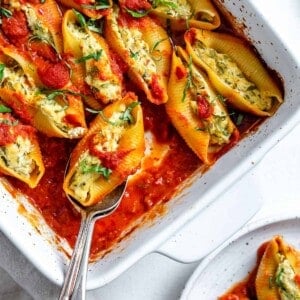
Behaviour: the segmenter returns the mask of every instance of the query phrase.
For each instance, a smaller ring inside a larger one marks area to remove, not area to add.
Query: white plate
[[[263,220],[249,225],[236,234],[233,238],[226,242],[201,262],[190,278],[181,296],[181,300],[192,300],[196,299],[215,300],[224,293],[236,283],[244,279],[255,266],[257,250],[262,243],[270,239],[275,235],[282,235],[287,242],[300,250],[300,217],[280,216],[269,220]]]

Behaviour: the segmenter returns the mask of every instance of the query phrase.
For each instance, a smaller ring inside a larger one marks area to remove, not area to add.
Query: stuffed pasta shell
[[[260,262],[255,280],[255,287],[258,300],[266,300],[270,299],[275,300],[296,299],[300,299],[300,287],[299,283],[300,273],[300,253],[286,243],[281,236],[275,236],[272,240],[268,242]]]
[[[219,33],[203,30],[191,29],[185,33],[185,39],[188,53],[192,58],[194,63],[204,69],[207,73],[213,85],[220,93],[226,97],[231,105],[243,111],[259,116],[269,116],[273,114],[283,100],[281,91],[261,62],[257,57],[243,41],[235,37],[223,33]]]
[[[173,29],[185,29],[191,27],[202,29],[211,30],[215,29],[219,27],[221,22],[220,17],[217,11],[213,5],[210,0],[183,0],[169,1],[153,0],[152,3],[152,9],[150,13],[159,17],[165,20],[171,20],[171,25]]]
[[[112,6],[112,0],[79,0],[81,1],[75,0],[61,0],[57,1],[59,2],[70,8],[73,8],[79,11],[85,15],[93,19],[99,19],[108,14]]]
[[[2,57],[0,64],[1,73],[0,80],[0,94],[4,102],[14,109],[15,113],[38,129],[40,131],[49,136],[69,138],[79,138],[86,132],[86,125],[83,107],[81,98],[76,91],[71,88],[68,90],[41,90],[36,86],[34,81],[29,74],[25,72],[21,65],[17,61],[13,59],[14,55],[11,55],[10,49],[2,49],[6,55]]]
[[[100,35],[89,30],[85,22],[84,16],[74,10],[69,10],[64,14],[63,25],[64,47],[64,51],[72,57],[72,61],[73,71],[71,77],[72,82],[82,91],[84,92],[86,83],[89,86],[95,98],[105,103],[117,100],[122,97],[122,77],[114,66],[108,46],[106,42]]]
[[[45,170],[40,150],[34,128],[29,125],[23,125],[11,115],[11,110],[7,107],[0,103],[0,173],[14,177],[26,183],[29,187],[33,188],[36,187],[44,173]]]
[[[6,13],[7,17],[3,17],[2,28],[3,31],[11,43],[19,45],[22,43],[29,43],[34,40],[38,40],[47,43],[61,54],[62,48],[61,24],[62,16],[60,10],[57,5],[56,1],[52,0],[42,1],[17,1],[3,1],[5,8],[9,13]],[[17,26],[19,30],[15,30]]]
[[[139,166],[144,153],[144,132],[142,110],[136,96],[132,93],[128,93],[125,97],[111,104],[101,111],[92,124],[88,132],[78,144],[73,151],[71,157],[69,170],[63,184],[64,191],[75,199],[83,206],[88,206],[97,203],[124,181],[126,177],[135,172]]]
[[[204,73],[194,65],[191,59],[181,47],[177,48],[179,56],[173,53],[172,64],[168,90],[169,94],[169,99],[166,104],[166,110],[173,124],[183,138],[190,147],[205,164],[210,164],[214,162],[217,152],[223,147],[238,140],[238,132],[221,101],[220,96],[213,89]]]
[[[118,53],[128,66],[129,70],[129,75],[134,82],[144,91],[149,101],[156,104],[161,104],[167,102],[168,98],[167,89],[167,84],[170,66],[171,46],[168,35],[164,29],[149,17],[145,17],[137,19],[133,18],[128,13],[121,11],[116,5],[113,10],[106,18],[105,37],[112,48]]]

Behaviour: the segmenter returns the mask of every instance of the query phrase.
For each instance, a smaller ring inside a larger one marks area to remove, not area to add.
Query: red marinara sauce
[[[119,240],[122,233],[127,229],[140,217],[144,215],[157,204],[169,201],[174,193],[178,185],[190,176],[198,167],[200,163],[195,154],[190,150],[179,136],[170,123],[163,107],[154,105],[144,100],[142,104],[144,116],[145,129],[151,130],[159,143],[167,143],[171,146],[169,153],[159,167],[150,168],[142,172],[140,176],[131,181],[127,189],[119,207],[113,214],[96,222],[94,232],[91,253],[95,258],[99,252],[107,250]],[[39,139],[45,165],[46,171],[40,183],[35,189],[31,189],[25,184],[13,178],[8,179],[18,191],[27,195],[30,200],[41,213],[51,228],[60,236],[65,238],[72,247],[75,243],[80,221],[80,216],[68,201],[62,188],[63,179],[66,162],[76,142],[55,138],[50,138],[40,135]]]

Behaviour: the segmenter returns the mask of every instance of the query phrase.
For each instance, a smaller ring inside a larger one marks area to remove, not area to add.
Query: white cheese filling
[[[184,0],[169,0],[165,1],[153,1],[153,7],[165,14],[171,18],[189,19],[192,15],[192,9],[188,1]]]
[[[18,135],[15,142],[4,146],[0,147],[0,157],[1,159],[7,167],[23,177],[29,178],[31,174],[35,169],[36,165],[34,161],[31,156],[31,153],[33,149],[33,146],[28,138],[24,138]]]
[[[151,84],[152,76],[157,73],[157,68],[155,63],[150,54],[150,50],[148,45],[143,39],[141,31],[137,28],[128,28],[118,25],[117,21],[118,15],[118,8],[113,13],[112,24],[112,28],[117,36],[123,47],[125,49],[129,52],[129,54],[132,59],[133,63],[130,67],[136,71],[146,82],[147,84]]]
[[[280,262],[277,268],[275,276],[275,283],[279,290],[279,295],[280,293],[281,300],[299,300],[300,298],[300,288],[298,284],[296,283],[294,279],[296,274],[294,270],[289,261],[283,255],[279,254],[278,255],[280,259]]]
[[[82,41],[81,45],[83,56],[83,58],[96,53],[100,53],[99,60],[101,60],[101,73],[106,74],[108,79],[109,80],[101,80],[97,74],[99,70],[95,70],[96,66],[89,62],[92,60],[86,60],[86,75],[85,80],[88,85],[100,92],[103,97],[113,100],[118,99],[121,94],[121,88],[120,84],[116,79],[112,71],[109,58],[107,54],[95,37],[90,33],[85,30],[81,27],[73,23],[68,23],[68,28],[72,35]]]
[[[266,111],[270,109],[272,105],[272,99],[269,97],[262,97],[260,92],[254,83],[250,82],[244,75],[237,65],[227,54],[219,53],[214,49],[205,47],[200,41],[197,41],[194,48],[199,58],[205,62],[219,77],[222,81],[233,89],[237,91],[246,101],[256,106],[261,110]]]
[[[217,95],[212,96],[209,92],[210,87],[208,87],[203,78],[201,74],[196,68],[191,66],[189,70],[191,78],[190,77],[191,83],[190,91],[192,94],[194,100],[191,101],[191,106],[193,111],[197,114],[198,110],[197,103],[196,99],[197,95],[205,95],[205,97],[209,103],[213,108],[212,116],[207,119],[203,119],[202,121],[204,125],[203,129],[208,131],[211,136],[211,144],[221,144],[228,143],[230,138],[231,134],[228,129],[229,123],[229,119],[227,115],[222,108],[217,102]]]

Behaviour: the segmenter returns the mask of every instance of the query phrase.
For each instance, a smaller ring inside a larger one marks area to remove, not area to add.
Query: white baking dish
[[[145,255],[160,248],[161,244],[171,236],[186,223],[203,211],[224,191],[235,182],[261,159],[265,153],[292,129],[300,119],[300,107],[297,102],[300,96],[299,76],[297,67],[297,63],[280,40],[272,31],[261,15],[246,1],[238,1],[234,2],[225,0],[223,5],[248,27],[247,34],[253,42],[262,56],[270,67],[278,71],[284,79],[285,101],[276,114],[262,125],[256,133],[240,142],[237,146],[219,160],[212,169],[203,175],[193,179],[193,184],[187,188],[179,195],[167,204],[168,214],[156,220],[154,226],[145,226],[137,230],[121,243],[109,254],[103,259],[91,265],[87,285],[88,289],[96,288],[110,281]],[[36,217],[36,212],[29,213],[32,217],[31,223],[26,221],[19,209],[19,204],[1,187],[0,192],[0,228],[40,271],[52,281],[58,284],[62,283],[67,261],[63,252],[58,250],[55,244],[55,239],[41,219]],[[32,227],[32,222],[43,234],[38,234]],[[241,206],[244,206],[245,199],[241,198]],[[227,203],[223,203],[224,211],[227,207]],[[53,240],[53,245],[48,241]],[[23,205],[27,205],[26,200]],[[32,211],[32,207],[27,209]],[[161,250],[166,253],[166,249]],[[200,258],[195,256],[194,259]]]

